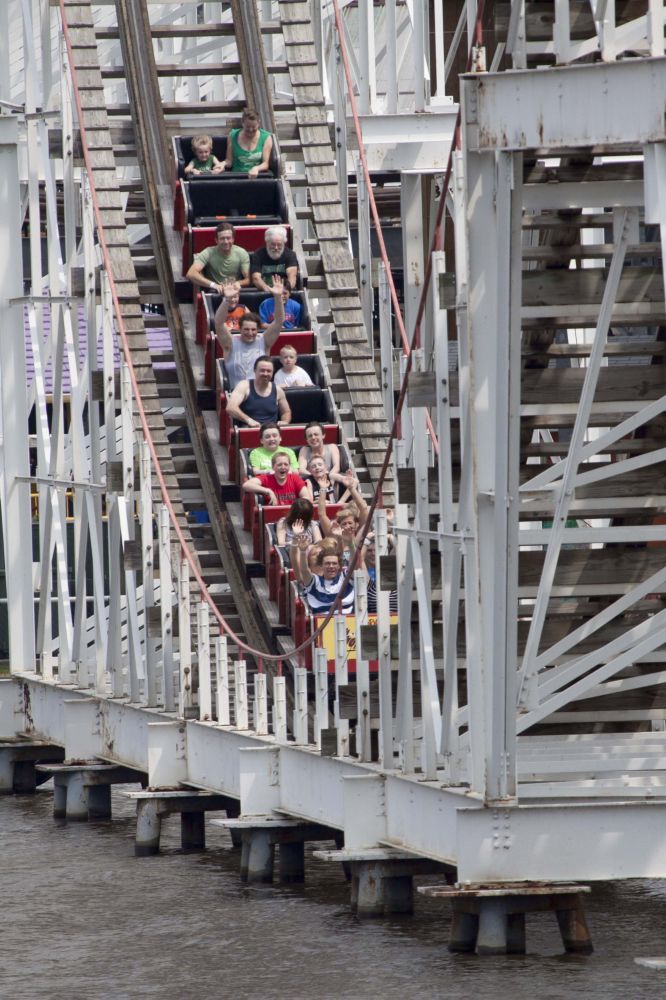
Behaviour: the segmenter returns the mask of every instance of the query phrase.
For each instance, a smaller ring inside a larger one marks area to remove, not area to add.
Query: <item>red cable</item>
[[[375,495],[370,505],[360,544],[366,537],[381,494],[381,489],[386,477],[393,449],[393,442],[397,435],[400,417],[406,397],[408,378],[412,365],[412,353],[420,341],[420,328],[426,306],[426,298],[432,275],[432,254],[442,248],[441,230],[447,192],[451,177],[454,149],[459,148],[461,137],[461,107],[457,114],[453,140],[447,163],[431,246],[428,256],[418,310],[411,341],[408,345],[406,367],[395,408],[393,421]],[[365,181],[378,240],[391,291],[391,295],[400,328],[405,331],[385,246],[372,188],[353,89],[353,85],[338,0],[332,0],[343,65]],[[475,24],[473,44],[469,48],[465,72],[471,71],[475,49],[483,41],[482,22],[485,0],[479,0]]]
[[[171,523],[184,555],[197,582],[202,600],[206,601],[222,629],[239,648],[261,660],[276,662],[280,672],[284,655],[257,650],[246,643],[231,629],[215,604],[202,577],[176,517],[147,420],[134,368],[115,283],[94,181],[72,46],[66,18],[64,0],[58,0],[80,130],[84,162],[89,183],[99,242],[109,283],[118,332],[130,379],[144,437],[148,445],[163,501],[168,510]],[[407,366],[401,386],[387,448],[378,483],[358,545],[353,554],[336,600],[320,625],[310,637],[291,652],[291,658],[313,645],[341,604],[346,586],[355,569],[359,550],[369,531],[387,473],[399,419],[406,396],[407,382],[412,363],[412,352],[419,343],[420,327],[425,309],[427,292],[432,275],[432,252],[441,246],[441,224],[452,165],[452,150],[449,156],[430,254],[427,261],[425,277],[411,343],[408,342],[378,215],[363,145],[337,0],[333,0],[336,23],[361,159],[382,258],[386,271],[397,321],[407,356]],[[481,44],[481,22],[484,0],[479,1],[475,31],[475,44]],[[460,142],[460,109],[457,118],[454,147]],[[436,435],[427,416],[434,447],[438,449]],[[471,47],[468,57],[467,72],[471,68],[473,51]]]
[[[72,81],[81,137],[83,156],[89,183],[99,242],[109,283],[119,337],[121,342],[124,359],[128,369],[144,438],[148,445],[163,501],[168,510],[171,523],[180,544],[182,552],[198,584],[201,597],[208,605],[221,628],[238,648],[260,659],[281,663],[284,658],[284,653],[274,654],[256,649],[243,641],[226,622],[213,600],[180,527],[169,494],[147,420],[134,368],[113,274],[113,268],[105,238],[103,223],[92,172],[89,149],[72,49],[71,40],[65,14],[65,0],[58,0]],[[339,595],[322,622],[309,638],[294,649],[289,655],[295,656],[311,646],[323,631],[340,606],[348,578],[352,575],[348,571]],[[350,564],[352,573],[356,562],[355,554]]]

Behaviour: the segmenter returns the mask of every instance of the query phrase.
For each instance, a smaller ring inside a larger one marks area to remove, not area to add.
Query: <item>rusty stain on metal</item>
[[[473,50],[473,55],[471,71],[478,73],[483,73],[487,72],[486,53],[485,46],[475,46]]]
[[[25,719],[25,732],[33,732],[35,728],[31,710],[31,697],[29,688],[27,683],[21,685],[22,689],[23,711]]]
[[[539,143],[542,147],[544,143],[544,124],[543,119],[540,114],[537,121],[537,131],[539,139]]]

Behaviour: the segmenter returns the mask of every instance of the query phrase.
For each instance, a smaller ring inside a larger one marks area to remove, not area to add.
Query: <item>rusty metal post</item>
[[[582,902],[579,896],[570,908],[556,910],[557,920],[565,950],[569,952],[589,954],[594,950]]]

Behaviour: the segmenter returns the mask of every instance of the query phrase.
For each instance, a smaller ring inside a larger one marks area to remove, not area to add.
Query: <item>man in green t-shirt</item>
[[[249,285],[249,256],[246,250],[234,244],[234,229],[230,223],[225,222],[218,226],[216,232],[216,245],[205,249],[195,256],[186,276],[192,283],[206,290],[210,290],[222,294],[224,284],[236,281],[242,287]]]
[[[298,471],[298,462],[296,454],[291,448],[282,446],[280,430],[276,422],[268,422],[261,425],[260,432],[260,439],[261,445],[250,452],[248,474],[257,476],[261,473],[272,471],[272,459],[279,450],[289,456],[292,471]]]

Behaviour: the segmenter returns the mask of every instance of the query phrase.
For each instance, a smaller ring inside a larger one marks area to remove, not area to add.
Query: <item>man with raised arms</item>
[[[232,391],[243,380],[251,379],[256,359],[268,354],[279,335],[284,317],[282,293],[282,279],[278,275],[271,290],[274,300],[275,313],[273,321],[265,330],[261,330],[261,320],[257,314],[248,311],[239,321],[239,334],[233,334],[227,323],[228,313],[236,298],[237,289],[234,284],[224,285],[224,297],[215,315],[215,332],[222,349],[225,363]]]

